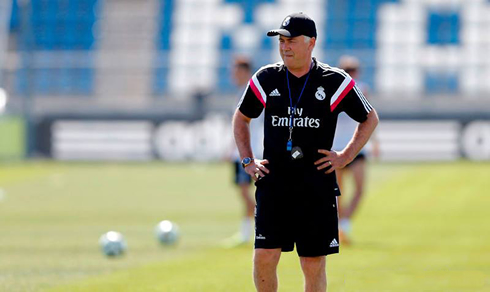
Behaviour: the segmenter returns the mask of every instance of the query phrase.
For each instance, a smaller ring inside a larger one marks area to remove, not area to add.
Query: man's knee
[[[325,269],[326,257],[324,256],[320,256],[316,257],[301,257],[300,260],[303,270],[320,270]]]
[[[279,249],[262,249],[258,248],[260,249],[255,249],[254,254],[254,264],[257,265],[264,265],[277,264],[279,260],[281,254],[281,250]]]

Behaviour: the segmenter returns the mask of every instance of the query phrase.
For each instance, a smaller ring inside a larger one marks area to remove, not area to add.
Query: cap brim
[[[291,33],[288,30],[284,29],[276,29],[274,30],[269,30],[271,31],[267,32],[267,36],[271,37],[273,36],[282,35],[287,37],[291,37]]]

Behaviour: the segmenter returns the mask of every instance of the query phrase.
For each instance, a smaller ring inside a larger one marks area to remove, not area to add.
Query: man
[[[311,57],[317,37],[315,22],[304,13],[296,13],[285,17],[280,29],[268,31],[267,36],[279,36],[279,51],[283,62],[262,67],[251,78],[235,113],[233,121],[234,135],[245,170],[256,182],[256,231],[254,257],[254,280],[257,291],[277,291],[278,283],[276,270],[282,251],[292,251],[296,246],[305,280],[305,291],[326,291],[326,255],[339,252],[338,221],[336,196],[340,194],[336,181],[335,170],[348,164],[366,143],[378,122],[377,114],[358,89],[351,77],[342,70],[328,66]],[[342,110],[360,123],[350,143],[341,152],[331,151],[337,117]],[[265,109],[264,132],[264,160],[255,159],[250,146],[249,122],[256,117]]]
[[[339,169],[336,171],[338,183],[341,191],[344,192],[344,186],[345,176],[348,172],[352,175],[354,186],[354,192],[352,196],[338,201],[338,205],[340,221],[340,237],[341,243],[347,244],[351,244],[351,220],[358,207],[364,192],[364,188],[366,167],[366,151],[362,148],[361,150],[351,163],[350,163],[343,169]],[[336,132],[332,149],[336,151],[341,151],[347,144],[350,140],[357,127],[358,123],[342,112],[338,117]],[[344,55],[339,59],[339,67],[352,77],[356,82],[358,87],[363,94],[367,97],[367,86],[363,83],[358,82],[360,65],[358,59],[352,56]],[[373,143],[373,149],[372,153],[376,158],[378,151],[378,144],[373,134],[371,140]],[[350,199],[347,201],[343,200]]]
[[[253,225],[253,221],[255,202],[254,198],[250,195],[251,177],[246,173],[241,164],[241,160],[237,149],[234,144],[232,147],[231,161],[232,160],[235,178],[234,181],[239,188],[239,192],[245,208],[239,232],[233,236],[225,240],[223,244],[224,247],[230,248],[242,245],[247,243],[251,240]],[[232,75],[234,82],[240,90],[240,94],[244,91],[252,74],[251,69],[251,63],[248,58],[241,56],[235,57]],[[262,128],[255,124],[254,127],[254,133],[256,133]],[[257,146],[252,148],[257,151]],[[258,137],[256,138],[251,140],[258,140]]]

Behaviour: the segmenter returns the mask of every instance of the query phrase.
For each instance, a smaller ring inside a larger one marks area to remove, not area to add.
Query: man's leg
[[[242,219],[240,225],[239,231],[232,236],[224,240],[221,245],[225,248],[232,248],[240,246],[249,242],[252,238],[254,222],[254,215],[255,201],[253,197],[250,192],[251,184],[251,179],[249,175],[244,171],[240,163],[235,161],[234,164],[235,183],[237,187],[238,192],[244,207],[244,211]]]
[[[325,292],[327,287],[326,270],[326,256],[320,256],[318,257],[300,257],[300,261],[304,276],[305,281],[305,285],[304,292]]]
[[[264,249],[258,248],[254,250],[254,269],[253,273],[255,286],[258,292],[276,292],[278,288],[277,270],[277,266],[281,255],[281,249]]]
[[[335,170],[337,181],[337,183],[340,189],[341,193],[344,191],[344,187],[343,185],[345,173],[347,172],[347,168],[343,168],[345,169],[339,169]],[[339,196],[338,199],[338,208],[339,216],[342,217],[341,202],[341,196]]]
[[[349,230],[349,220],[344,213],[345,209],[344,209],[341,201],[344,201],[344,204],[348,205],[342,198],[344,196],[337,196],[337,208],[339,216],[339,238],[341,242],[347,245],[351,243],[348,237]],[[344,191],[344,179],[346,174],[349,170],[350,166],[342,169],[336,170],[337,182],[342,194]]]
[[[355,188],[353,196],[349,206],[345,208],[344,217],[350,220],[355,212],[361,199],[364,192],[365,171],[366,163],[366,159],[360,159],[353,164],[350,168],[352,172],[355,184]]]
[[[243,242],[247,242],[251,240],[253,227],[255,202],[250,193],[250,183],[241,183],[239,186],[242,199],[244,203],[245,209],[245,213],[241,225],[240,232]]]
[[[253,218],[254,216],[255,201],[250,193],[250,183],[243,183],[239,184],[240,194],[244,203],[245,207],[245,217],[249,217]]]

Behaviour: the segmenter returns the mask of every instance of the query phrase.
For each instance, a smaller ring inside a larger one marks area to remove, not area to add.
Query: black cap
[[[287,16],[283,21],[279,29],[271,30],[266,35],[270,37],[272,36],[281,35],[288,37],[294,37],[298,36],[303,35],[310,37],[317,37],[315,22],[308,16],[301,12],[299,13],[294,13]]]

